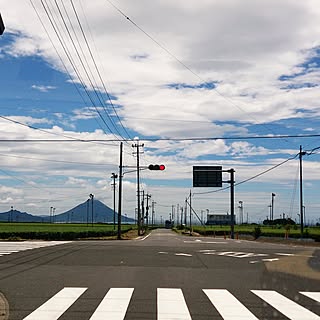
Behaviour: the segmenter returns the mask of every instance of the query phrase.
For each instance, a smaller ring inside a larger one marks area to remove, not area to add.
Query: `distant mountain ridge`
[[[88,200],[69,210],[65,212],[60,214],[56,214],[54,217],[50,218],[50,216],[38,216],[16,210],[11,210],[6,212],[0,213],[0,221],[5,222],[49,222],[51,221],[57,223],[113,223],[114,219],[114,213],[112,209],[100,201],[98,200]],[[135,220],[122,215],[121,219],[123,223],[133,223]],[[117,211],[115,218],[117,224]]]

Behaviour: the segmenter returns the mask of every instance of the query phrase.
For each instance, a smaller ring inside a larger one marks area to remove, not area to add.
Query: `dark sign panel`
[[[0,35],[2,35],[5,29],[5,27],[1,16],[1,12],[0,15]]]
[[[222,166],[193,166],[193,187],[222,187]]]

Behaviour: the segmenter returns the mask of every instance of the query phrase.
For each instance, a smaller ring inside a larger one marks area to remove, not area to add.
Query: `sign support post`
[[[193,187],[222,187],[222,183],[230,183],[230,203],[231,219],[230,223],[231,229],[231,233],[230,235],[231,239],[234,239],[234,226],[235,222],[234,205],[234,193],[235,195],[234,189],[235,181],[234,176],[235,170],[233,169],[226,170],[222,170],[222,166],[193,166]],[[230,180],[226,181],[222,180],[222,172],[226,172],[230,174]]]

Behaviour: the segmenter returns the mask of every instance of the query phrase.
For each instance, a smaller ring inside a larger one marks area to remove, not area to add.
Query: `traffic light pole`
[[[228,170],[228,171],[230,174],[230,179],[229,184],[230,182],[230,196],[231,214],[231,239],[234,239],[234,221],[235,223],[234,214],[234,183],[235,185],[234,176],[235,170],[233,169]]]
[[[121,142],[120,145],[120,155],[119,174],[119,190],[118,211],[118,220],[117,239],[120,240],[121,238],[121,223],[122,205],[122,187],[123,169],[123,142]]]

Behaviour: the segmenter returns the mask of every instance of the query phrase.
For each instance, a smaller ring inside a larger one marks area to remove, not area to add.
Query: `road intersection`
[[[0,257],[0,290],[7,306],[7,318],[17,320],[61,319],[94,320],[106,319],[117,320],[149,319],[166,320],[195,320],[214,319],[237,320],[242,319],[295,320],[320,319],[320,292],[319,247],[288,246],[217,238],[201,238],[186,236],[180,236],[169,230],[160,229],[152,232],[149,237],[138,240],[112,241],[88,241],[68,242],[4,255]]]

